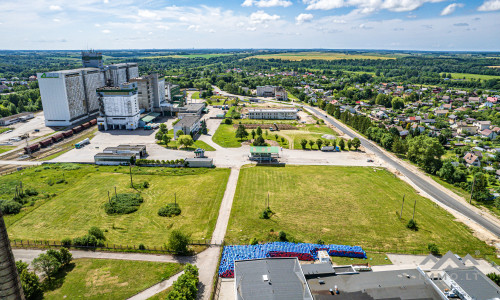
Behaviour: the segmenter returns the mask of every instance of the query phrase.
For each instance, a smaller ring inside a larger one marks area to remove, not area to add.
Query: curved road
[[[436,200],[457,211],[480,225],[497,237],[500,237],[500,227],[484,218],[456,199],[450,196],[438,188],[428,183],[421,177],[405,167],[382,151],[371,142],[357,134],[354,134],[342,124],[314,108],[307,106],[303,106],[322,118],[340,130],[345,134],[351,137],[358,137],[365,148],[370,150],[408,178],[421,189]]]

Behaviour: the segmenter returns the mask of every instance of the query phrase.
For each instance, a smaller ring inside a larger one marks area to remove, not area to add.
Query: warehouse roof
[[[445,271],[468,295],[474,299],[496,299],[500,298],[500,290],[498,286],[494,283],[475,267],[464,269],[459,269],[447,270]]]
[[[279,147],[275,146],[251,146],[250,149],[250,153],[265,154],[263,153],[278,154],[279,152]]]
[[[197,116],[184,116],[176,125],[175,123],[174,127],[192,127],[195,123],[199,121],[199,117]]]
[[[240,300],[246,299],[277,300],[311,300],[313,299],[297,258],[263,258],[265,259],[243,260],[235,262],[235,279],[237,299]]]

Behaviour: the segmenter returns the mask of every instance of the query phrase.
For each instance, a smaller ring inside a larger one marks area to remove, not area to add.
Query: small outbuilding
[[[254,161],[263,162],[269,162],[278,161],[279,157],[279,147],[275,146],[251,146],[250,148],[250,152],[249,159]]]

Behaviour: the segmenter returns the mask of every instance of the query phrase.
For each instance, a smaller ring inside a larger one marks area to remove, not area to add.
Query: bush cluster
[[[12,200],[0,200],[0,210],[1,210],[3,214],[15,214],[19,213],[22,207],[22,204],[16,201]]]
[[[406,226],[409,229],[416,231],[418,230],[418,226],[417,222],[413,219],[410,219]]]
[[[158,214],[159,216],[168,217],[176,216],[181,214],[181,210],[178,204],[176,203],[168,203],[166,206],[159,209]]]
[[[106,239],[102,230],[97,227],[93,226],[89,230],[87,235],[80,237],[74,238],[72,242],[74,246],[81,246],[100,247],[104,246],[104,242]],[[63,246],[67,244],[69,239],[64,239],[63,242]],[[69,246],[72,244],[68,245]]]
[[[197,299],[199,277],[198,268],[195,266],[188,263],[184,269],[184,274],[179,277],[173,284],[173,290],[167,295],[167,299],[170,300],[184,299],[185,300],[193,300]]]
[[[435,255],[439,255],[440,253],[440,252],[436,244],[434,243],[429,243],[428,246],[428,250],[429,250],[431,254]]]
[[[128,193],[124,193],[122,194],[118,194],[112,197],[110,201],[105,203],[104,208],[107,214],[111,215],[116,214],[129,214],[137,211],[139,207],[143,201],[143,199],[140,194]]]
[[[16,261],[16,265],[19,276],[23,290],[26,300],[43,299],[43,290],[41,286],[39,278],[35,272],[27,270],[29,265],[22,261]]]
[[[170,160],[153,160],[143,159],[139,159],[134,163],[138,166],[145,165],[184,165],[184,159]]]

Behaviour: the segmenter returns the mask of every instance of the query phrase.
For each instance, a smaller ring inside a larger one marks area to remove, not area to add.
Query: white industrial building
[[[109,129],[122,129],[135,130],[139,126],[140,114],[137,90],[137,83],[124,83],[117,87],[104,87],[97,89],[96,93],[99,97],[100,107],[100,115],[97,119],[97,123],[100,129],[108,130]]]
[[[105,85],[105,80],[103,72],[97,68],[80,68],[82,69],[67,70],[42,73],[37,73],[46,126],[68,126],[92,116],[97,115],[99,107],[96,93],[96,89]]]
[[[138,91],[139,107],[141,111],[161,111],[162,106],[161,104],[165,102],[165,78],[159,78],[158,74],[154,73],[154,74],[133,78],[130,79],[130,82],[137,82]]]
[[[69,126],[91,117],[97,116],[99,109],[99,104],[97,98],[96,89],[106,86],[113,86],[117,87],[131,78],[138,77],[138,65],[135,63],[126,63],[107,66],[104,66],[102,62],[102,53],[93,51],[82,51],[82,61],[84,68],[40,73],[37,74],[46,126]]]
[[[179,120],[180,121],[175,124],[173,128],[174,130],[174,138],[176,139],[178,138],[177,133],[179,130],[183,131],[185,135],[190,135],[191,133],[195,133],[199,131],[200,127],[200,117],[198,116],[186,116]]]
[[[249,119],[259,119],[280,120],[297,120],[297,109],[293,108],[283,108],[281,109],[249,109],[247,115]]]
[[[288,100],[288,96],[287,92],[283,87],[266,85],[267,86],[257,86],[257,90],[256,93],[258,97],[275,97],[276,99],[277,100],[284,101]]]

